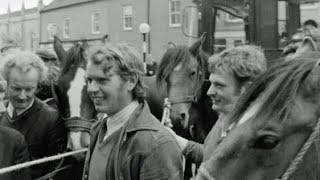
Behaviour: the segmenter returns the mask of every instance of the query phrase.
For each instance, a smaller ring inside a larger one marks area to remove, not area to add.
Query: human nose
[[[90,81],[92,82],[88,82],[87,90],[89,93],[93,93],[99,91],[99,88],[96,82],[94,81]]]
[[[214,96],[218,93],[217,92],[213,84],[211,84],[207,92],[207,95],[210,96]]]
[[[26,90],[21,90],[19,94],[19,98],[21,99],[25,99],[26,97]]]

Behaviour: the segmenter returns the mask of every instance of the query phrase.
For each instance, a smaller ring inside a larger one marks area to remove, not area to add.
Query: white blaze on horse
[[[62,69],[59,77],[53,88],[53,95],[57,103],[59,111],[62,117],[65,121],[65,124],[69,131],[68,134],[68,141],[67,148],[71,150],[76,150],[88,147],[90,140],[90,128],[94,120],[92,120],[95,116],[95,111],[94,106],[90,98],[87,93],[86,88],[85,70],[86,68],[87,62],[85,58],[85,51],[86,45],[77,43],[66,52],[62,46],[62,42],[55,36],[54,43],[54,48],[61,62]],[[75,156],[82,160],[83,157],[84,156]]]
[[[320,179],[320,141],[319,137],[320,125],[319,121],[320,115],[320,66],[319,53],[312,54],[311,59],[306,56],[316,49],[313,44],[306,44],[310,47],[300,46],[305,49],[303,51],[297,50],[300,54],[289,61],[279,63],[269,69],[255,81],[245,94],[239,100],[233,113],[230,118],[237,124],[227,136],[220,142],[218,146],[207,150],[204,158],[205,160],[202,165],[196,179],[201,180],[211,179],[220,180],[235,180],[239,179],[254,180],[271,180],[275,179],[282,180],[316,180]]]

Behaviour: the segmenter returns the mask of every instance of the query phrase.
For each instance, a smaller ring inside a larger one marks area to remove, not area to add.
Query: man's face
[[[207,93],[209,97],[211,97],[213,103],[212,108],[214,110],[220,113],[228,114],[234,107],[234,106],[238,99],[241,93],[241,89],[233,74],[230,73],[223,70],[216,70],[215,72],[210,74],[209,80],[211,83],[211,85]]]
[[[12,68],[10,72],[9,73],[7,89],[7,95],[14,108],[17,109],[22,110],[28,107],[34,99],[37,88],[39,78],[39,74],[37,70],[33,68],[32,68],[27,72],[21,72],[20,69],[16,68]]]
[[[87,89],[90,96],[94,103],[95,107],[98,112],[106,113],[110,116],[120,111],[132,101],[131,90],[128,86],[128,81],[124,81],[117,73],[118,67],[114,62],[110,62],[112,63],[112,67],[105,73],[102,66],[97,65],[89,63],[87,67],[86,74],[88,82],[88,86]]]

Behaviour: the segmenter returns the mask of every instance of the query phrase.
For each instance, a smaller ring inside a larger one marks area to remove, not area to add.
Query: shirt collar
[[[14,116],[13,115],[14,108],[11,102],[9,100],[8,108],[7,106],[7,111],[10,117]],[[26,111],[31,108],[34,102],[34,99],[32,99],[32,101],[27,108],[21,110],[17,110],[17,116],[18,116]]]
[[[107,129],[107,133],[110,135],[111,134],[123,126],[128,121],[130,117],[133,112],[139,105],[138,101],[134,100],[136,101],[133,101],[128,105],[120,111],[113,115],[109,117],[105,114],[103,117],[105,118],[108,117],[108,120],[106,122]]]

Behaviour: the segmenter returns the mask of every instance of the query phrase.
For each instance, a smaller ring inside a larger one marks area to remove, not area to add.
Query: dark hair
[[[318,26],[317,22],[311,19],[307,20],[303,23],[303,27],[304,26],[310,25],[316,27],[314,28],[318,28]]]

